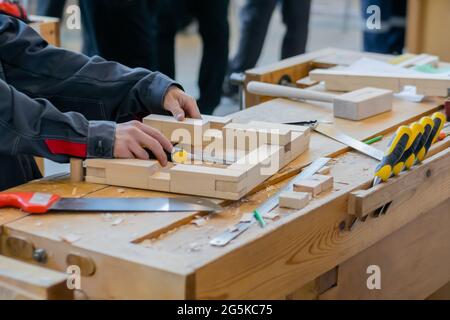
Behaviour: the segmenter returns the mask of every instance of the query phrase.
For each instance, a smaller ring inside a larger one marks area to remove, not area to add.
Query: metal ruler
[[[297,176],[291,180],[289,182],[285,187],[281,189],[258,208],[255,210],[263,217],[277,206],[278,206],[280,196],[283,192],[292,190],[294,185],[302,180],[308,179],[316,173],[328,163],[332,159],[328,158],[319,158],[306,168]],[[253,219],[249,221],[242,221],[232,227],[228,229],[223,233],[210,241],[210,245],[221,247],[227,245],[231,241],[236,238],[250,228],[257,220]]]
[[[344,144],[358,151],[379,161],[383,160],[384,152],[356,139],[353,138],[337,130],[332,126],[324,124],[319,123],[311,127],[315,130],[315,131],[324,135],[334,140]]]

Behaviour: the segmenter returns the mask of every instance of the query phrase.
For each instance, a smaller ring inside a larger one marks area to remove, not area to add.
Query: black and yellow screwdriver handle
[[[380,163],[377,167],[375,171],[375,178],[374,185],[377,184],[377,180],[379,179],[385,183],[392,175],[394,166],[401,158],[405,150],[409,149],[412,143],[411,135],[412,137],[411,129],[407,126],[402,126],[398,128],[398,129],[390,143],[384,157]]]
[[[423,132],[421,140],[419,143],[416,147],[415,151],[417,163],[419,163],[423,161],[425,157],[426,153],[425,145],[427,142],[432,132],[434,125],[433,119],[430,117],[424,117],[419,121],[419,125],[420,123],[424,129],[424,134]]]
[[[433,128],[429,137],[424,147],[424,151],[423,158],[419,161],[423,161],[432,145],[434,143],[438,140],[439,135],[443,128],[446,122],[446,117],[443,113],[439,112],[437,112],[433,114],[431,118],[433,122]]]
[[[422,140],[422,138],[424,131],[424,127],[420,123],[416,122],[409,126],[411,133],[411,139],[412,143],[408,149],[404,152],[401,158],[394,167],[393,170],[394,175],[397,176],[405,169],[409,170],[414,164],[416,160],[415,150]]]

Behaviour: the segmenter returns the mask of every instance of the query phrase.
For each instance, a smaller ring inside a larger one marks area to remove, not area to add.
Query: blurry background
[[[313,0],[307,50],[310,51],[330,47],[358,50],[362,50],[362,22],[360,4],[360,0]],[[195,21],[186,29],[177,35],[176,65],[178,82],[182,83],[188,93],[194,96],[199,95],[197,84],[199,67],[202,55],[202,43],[197,31],[197,26]],[[272,18],[269,30],[261,57],[257,65],[266,65],[280,60],[280,50],[285,28],[281,20],[280,5]],[[236,51],[239,39],[239,11],[245,0],[231,0],[229,13],[230,31],[230,53],[232,57]],[[68,30],[63,22],[62,39],[62,46],[70,50],[81,51],[82,43],[82,33],[77,30]],[[235,112],[239,109],[236,102],[224,97],[219,107],[214,113],[218,115],[223,115]],[[28,6],[31,13],[35,12],[37,0],[28,0]],[[78,3],[74,0],[70,0],[67,5]]]
[[[363,24],[361,16],[361,0],[313,0],[311,12],[307,51],[311,51],[328,47],[333,47],[361,51],[363,45],[362,32]],[[197,25],[195,21],[176,36],[176,42],[176,80],[180,82],[188,93],[195,97],[199,97],[198,80],[198,72],[202,56],[202,42],[197,30]],[[282,21],[280,6],[278,6],[272,17],[264,48],[257,65],[266,65],[280,60],[281,45],[285,31],[285,27]],[[230,57],[234,56],[238,46],[240,27],[239,12],[246,0],[231,0],[229,12],[230,36]],[[69,30],[66,26],[65,16],[63,20],[61,33],[62,47],[80,52],[82,48],[82,32],[78,30]],[[219,106],[215,111],[215,115],[225,115],[238,111],[238,101],[224,96]],[[54,163],[46,160],[46,175],[50,175],[68,171],[68,166]],[[22,1],[27,6],[29,13],[35,14],[38,0]],[[69,0],[66,5],[77,4],[77,0]]]

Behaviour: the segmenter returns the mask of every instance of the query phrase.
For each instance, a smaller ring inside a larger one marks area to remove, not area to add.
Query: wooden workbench
[[[309,151],[287,166],[279,175],[272,178],[273,183],[282,174],[299,172],[300,168],[319,156],[333,156],[331,172],[335,180],[334,190],[314,199],[309,206],[298,212],[278,209],[282,217],[276,221],[269,221],[267,227],[263,229],[256,225],[227,246],[220,248],[210,246],[208,241],[239,221],[244,213],[251,212],[287,181],[272,186],[268,183],[258,192],[230,205],[220,214],[209,217],[205,224],[198,226],[191,223],[197,213],[90,214],[86,215],[64,214],[29,216],[15,209],[0,209],[1,243],[0,252],[4,255],[58,271],[64,272],[69,264],[76,262],[82,268],[82,294],[90,298],[187,299],[288,299],[309,298],[332,299],[427,298],[450,281],[450,170],[441,170],[450,167],[450,152],[448,140],[435,145],[431,156],[424,165],[430,166],[428,178],[416,179],[416,185],[405,192],[398,190],[387,215],[358,224],[353,230],[348,229],[348,199],[352,191],[367,188],[377,162],[361,154],[348,150],[344,145],[314,133]],[[431,99],[421,104],[396,101],[392,112],[360,122],[335,120],[336,127],[357,139],[366,139],[384,132],[387,136],[401,124],[408,123],[439,110],[442,100]],[[238,120],[294,121],[312,117],[327,121],[331,118],[331,110],[325,105],[318,105],[275,99],[233,115]],[[38,181],[16,188],[16,190],[48,192],[70,197],[154,197],[163,195],[154,192],[83,183],[71,183],[65,177],[56,180]],[[367,290],[366,281],[369,276],[366,272],[368,265],[380,266],[382,274],[382,290]],[[37,249],[44,249],[47,254],[45,264],[33,260],[32,253]],[[398,188],[398,181],[410,177],[414,171],[393,180],[392,188]],[[374,146],[383,149],[387,143],[387,138]]]

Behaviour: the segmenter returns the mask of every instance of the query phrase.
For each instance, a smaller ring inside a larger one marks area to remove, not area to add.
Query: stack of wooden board
[[[229,118],[211,117],[206,116],[201,120],[187,119],[180,123],[171,117],[152,115],[144,119],[144,123],[159,130],[175,144],[181,145],[190,153],[205,159],[219,159],[220,164],[209,161],[194,159],[183,164],[171,163],[166,167],[162,168],[157,161],[107,159],[90,159],[85,162],[86,170],[86,181],[96,183],[168,192],[234,200],[240,199],[253,189],[277,172],[308,149],[310,138],[310,129],[305,127],[253,121],[246,123],[233,123]],[[234,160],[225,164],[224,158]]]
[[[286,208],[300,210],[306,207],[309,203],[313,197],[316,197],[325,192],[332,190],[334,185],[334,178],[330,174],[330,167],[323,167],[318,173],[314,175],[310,178],[299,182],[294,185],[293,191],[284,192],[280,195],[279,204],[280,208]]]

